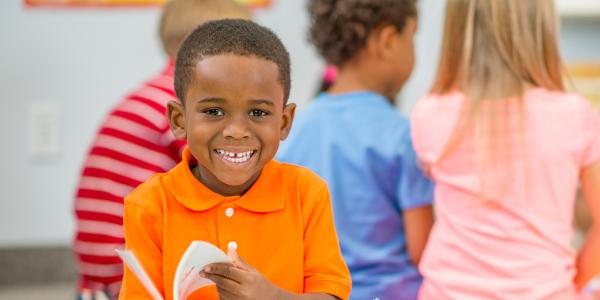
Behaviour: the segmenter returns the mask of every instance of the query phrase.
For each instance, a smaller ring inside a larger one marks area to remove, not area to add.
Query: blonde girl
[[[564,91],[562,65],[557,43],[558,25],[553,0],[449,0],[447,4],[444,39],[438,73],[430,95],[418,101],[411,117],[414,146],[423,166],[436,182],[435,198],[437,219],[420,265],[424,280],[419,299],[574,299],[589,280],[600,272],[600,117],[597,110],[582,97]],[[582,248],[577,254],[571,246],[573,206],[579,183],[595,221]]]

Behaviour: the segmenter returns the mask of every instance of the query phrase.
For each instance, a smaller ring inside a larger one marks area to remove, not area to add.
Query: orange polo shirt
[[[229,242],[236,242],[239,256],[274,284],[292,293],[327,293],[348,300],[351,287],[350,274],[342,258],[334,226],[329,194],[326,183],[309,170],[298,166],[271,161],[263,169],[258,179],[244,195],[228,197],[212,192],[191,174],[190,166],[196,163],[187,147],[183,154],[183,161],[167,173],[155,175],[125,198],[124,225],[126,248],[133,251],[165,299],[172,299],[174,274],[181,256],[192,241],[201,240],[209,242],[227,252]],[[149,299],[149,295],[131,271],[126,268],[119,299]],[[212,286],[200,290],[192,295],[189,299],[218,299],[216,288]]]

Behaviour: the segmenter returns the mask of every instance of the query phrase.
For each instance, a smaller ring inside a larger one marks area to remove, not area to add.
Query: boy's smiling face
[[[210,189],[220,194],[227,196],[243,194],[257,179],[263,167],[275,156],[280,141],[286,138],[290,130],[295,108],[294,104],[284,105],[284,91],[279,78],[279,69],[275,63],[255,56],[243,56],[232,54],[225,54],[206,57],[198,61],[194,69],[194,74],[185,94],[185,106],[175,102],[169,103],[169,115],[172,130],[179,139],[187,139],[190,152],[196,159],[199,165],[192,170],[195,176]]]

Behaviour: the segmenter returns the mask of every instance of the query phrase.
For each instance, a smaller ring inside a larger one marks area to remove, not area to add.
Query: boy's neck
[[[194,166],[190,166],[191,171],[195,178],[201,182],[205,186],[212,191],[225,197],[238,196],[243,196],[251,187],[256,181],[260,175],[260,173],[256,174],[247,182],[241,185],[237,186],[230,186],[222,184],[211,184],[219,181],[219,179],[209,172],[203,168],[198,165]]]
[[[397,91],[393,91],[386,82],[385,78],[382,78],[381,74],[375,70],[366,66],[365,64],[354,63],[347,63],[339,69],[338,77],[336,79],[334,83],[328,91],[331,94],[341,94],[362,91],[370,91],[381,95],[388,99],[392,104],[395,102],[395,98]]]

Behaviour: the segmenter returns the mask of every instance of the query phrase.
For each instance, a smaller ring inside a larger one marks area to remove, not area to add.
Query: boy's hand
[[[230,248],[228,254],[232,260],[232,264],[220,263],[211,264],[205,267],[200,275],[212,281],[216,284],[221,300],[238,299],[263,299],[267,300],[274,299],[279,299],[278,295],[280,294],[282,290],[270,282],[257,271],[239,257],[234,249]]]

